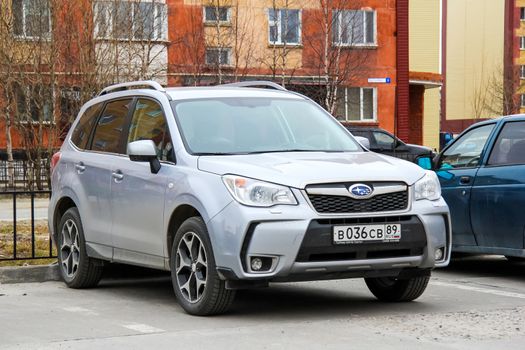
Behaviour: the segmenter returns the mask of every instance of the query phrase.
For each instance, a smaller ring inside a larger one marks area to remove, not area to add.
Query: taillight
[[[61,152],[57,152],[52,156],[51,161],[50,168],[52,174],[54,170],[59,161],[61,156]]]

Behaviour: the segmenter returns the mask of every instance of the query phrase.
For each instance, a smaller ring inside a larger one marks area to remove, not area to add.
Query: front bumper
[[[390,214],[380,213],[341,215],[323,215],[316,212],[309,204],[301,191],[293,190],[299,204],[295,206],[277,206],[270,208],[256,208],[244,206],[235,202],[231,203],[207,223],[214,251],[215,261],[221,276],[226,279],[281,281],[312,280],[331,278],[397,276],[404,270],[427,270],[448,265],[451,251],[451,231],[449,210],[443,199],[435,201],[422,200],[412,202],[407,210],[401,213]],[[366,243],[341,246],[331,245],[332,224],[357,221],[360,223],[379,222],[402,224],[402,239],[399,243]],[[253,256],[268,257],[272,259],[271,270],[264,272],[251,271],[249,259]],[[434,253],[437,248],[444,248],[444,257],[439,261],[435,261]]]

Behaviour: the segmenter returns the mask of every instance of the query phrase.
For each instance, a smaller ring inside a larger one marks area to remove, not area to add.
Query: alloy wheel
[[[76,223],[72,219],[68,219],[64,224],[62,228],[61,235],[62,240],[61,241],[60,253],[61,259],[61,267],[65,275],[69,278],[73,278],[78,270],[80,258],[79,237],[79,232]]]
[[[204,245],[200,238],[193,232],[188,232],[184,234],[177,247],[175,263],[175,272],[178,286],[185,299],[191,303],[195,303],[202,299],[206,287],[207,275],[207,257]]]

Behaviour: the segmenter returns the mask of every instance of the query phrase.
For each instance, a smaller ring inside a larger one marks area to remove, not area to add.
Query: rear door
[[[472,189],[471,202],[471,215],[473,230],[479,245],[484,247],[522,249],[524,248],[525,215],[525,120],[520,121],[510,121],[503,123],[493,147],[487,158],[486,164],[479,169]]]
[[[164,264],[163,257],[166,230],[164,226],[164,202],[168,179],[169,167],[174,165],[173,148],[164,113],[159,103],[153,99],[145,98],[138,98],[128,129],[125,144],[139,140],[153,140],[157,148],[158,156],[162,163],[160,171],[156,174],[151,173],[149,162],[135,162],[130,160],[128,156],[117,159],[112,165],[112,172],[111,191],[112,197],[111,208],[113,216],[113,231],[114,246],[122,250],[115,250],[115,258],[121,260],[132,260],[149,265]],[[148,261],[136,261],[145,258],[144,254],[151,255]],[[134,255],[130,252],[136,252],[143,255]]]
[[[474,246],[478,245],[473,232],[471,224],[471,219],[470,200],[472,187],[477,172],[478,172],[480,160],[486,149],[489,137],[494,129],[495,123],[484,125],[471,129],[459,137],[444,151],[439,160],[437,174],[440,180],[442,191],[442,195],[450,208],[452,224],[453,238],[453,244],[457,246]]]
[[[81,191],[83,200],[81,211],[87,241],[108,246],[112,246],[111,229],[110,191],[111,165],[120,156],[120,144],[121,134],[132,99],[124,99],[116,101],[111,101],[106,104],[94,127],[91,142],[87,140],[91,134],[87,129],[83,130],[79,129],[78,137],[82,140],[80,144],[81,146],[85,141],[89,151],[85,152],[78,152],[73,166],[78,178],[78,184],[72,184],[77,187],[77,193]],[[74,133],[72,139],[76,137]]]

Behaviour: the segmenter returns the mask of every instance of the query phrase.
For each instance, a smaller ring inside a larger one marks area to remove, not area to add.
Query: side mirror
[[[127,147],[127,153],[131,161],[142,162],[149,162],[151,172],[155,174],[159,172],[161,165],[159,160],[157,156],[157,152],[155,144],[152,140],[140,140],[129,143]]]
[[[433,165],[432,158],[428,156],[422,156],[418,158],[417,159],[417,164],[421,167],[426,170],[431,170],[433,169]]]
[[[370,149],[370,143],[369,139],[368,139],[364,137],[358,136],[354,136],[354,137],[361,145],[367,149]]]

